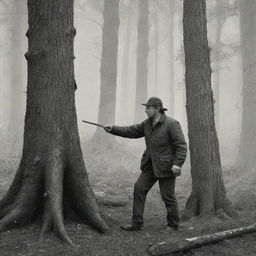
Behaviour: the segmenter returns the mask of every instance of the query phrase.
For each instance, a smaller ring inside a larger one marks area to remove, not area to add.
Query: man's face
[[[146,107],[145,111],[149,119],[150,118],[151,118],[155,116],[159,111],[159,107],[151,106],[146,106]]]

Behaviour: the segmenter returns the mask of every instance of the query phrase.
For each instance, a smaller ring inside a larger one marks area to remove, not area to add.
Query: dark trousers
[[[168,224],[175,227],[179,227],[179,221],[180,221],[177,201],[175,195],[175,178],[161,178],[157,179],[154,175],[153,170],[151,162],[147,169],[141,173],[138,179],[135,184],[134,188],[133,211],[132,222],[133,224],[143,226],[143,215],[146,198],[147,194],[152,187],[158,179],[160,189],[161,197],[165,204],[167,212],[167,220]]]

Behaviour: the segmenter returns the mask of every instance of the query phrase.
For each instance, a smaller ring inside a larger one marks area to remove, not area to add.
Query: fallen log
[[[122,197],[118,196],[112,196],[105,194],[107,193],[101,192],[95,192],[96,199],[98,204],[100,205],[116,207],[124,207],[128,202],[127,198]]]
[[[245,227],[238,228],[215,233],[211,234],[204,235],[196,237],[188,238],[180,240],[177,240],[169,242],[163,242],[156,244],[150,245],[148,248],[148,253],[151,255],[157,256],[164,255],[171,255],[172,253],[176,253],[186,251],[186,250],[196,248],[205,245],[218,242],[227,239],[233,238],[243,234],[256,232],[256,222],[255,224]]]

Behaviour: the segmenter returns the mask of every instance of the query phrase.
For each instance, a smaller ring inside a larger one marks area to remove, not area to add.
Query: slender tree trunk
[[[175,90],[174,71],[174,22],[175,4],[175,0],[171,0],[173,1],[169,1],[170,16],[169,17],[169,52],[169,72],[170,92],[170,107],[171,105],[170,112],[173,117],[175,114]]]
[[[132,20],[132,14],[133,9],[132,6],[133,2],[130,2],[126,15],[126,28],[124,37],[123,58],[122,72],[121,77],[122,81],[121,86],[120,109],[120,113],[126,113],[129,111],[128,104],[129,106],[128,97],[129,99],[128,91],[129,83],[128,85],[129,77],[129,70],[131,41]]]
[[[100,68],[101,76],[100,99],[99,107],[99,111],[98,122],[102,124],[114,124],[115,122],[116,99],[117,77],[117,67],[118,45],[119,16],[119,0],[104,0],[104,9],[103,13],[104,23],[102,35],[102,47],[101,70]],[[106,138],[104,132],[102,128],[97,128],[95,135],[94,135],[97,142],[104,141]]]
[[[148,44],[149,32],[149,20],[148,22],[149,11],[148,0],[139,0],[139,10],[138,31],[138,35],[137,56],[136,79],[136,90],[135,113],[135,122],[142,121],[145,117],[144,109],[142,108],[141,103],[145,102],[147,99],[148,90],[147,86],[148,86],[147,82],[148,72],[148,64],[147,66],[149,48]]]
[[[187,120],[186,105],[186,91],[185,76],[185,63],[182,63],[182,74],[184,74],[184,80],[182,81],[181,90],[182,96],[181,94],[182,110],[182,118],[185,124],[186,122],[187,124]]]
[[[74,245],[65,230],[63,212],[68,215],[68,210],[72,209],[81,219],[100,231],[105,231],[107,228],[100,215],[93,191],[90,185],[83,159],[78,131],[75,103],[74,82],[74,55],[73,44],[75,33],[73,21],[73,0],[28,0],[28,18],[29,28],[27,33],[28,39],[28,51],[25,55],[28,63],[28,79],[23,151],[21,161],[14,179],[6,195],[0,202],[0,230],[2,231],[14,226],[21,225],[34,219],[43,210],[43,216],[42,239],[47,231],[54,228],[62,240]]]
[[[214,111],[213,94],[211,86],[211,77],[210,54],[207,37],[206,4],[204,0],[184,0],[184,12],[183,20],[184,38],[185,60],[186,73],[185,77],[186,83],[186,95],[187,100],[186,104],[188,120],[188,132],[190,148],[192,183],[192,191],[185,208],[184,217],[188,218],[197,215],[203,216],[212,214],[217,210],[221,209],[232,217],[234,213],[231,204],[227,198],[222,175],[222,170],[219,151],[219,145],[215,127],[214,116]]]
[[[219,130],[220,118],[220,81],[221,57],[221,37],[222,27],[224,22],[221,13],[221,5],[220,0],[216,0],[216,19],[217,27],[216,25],[215,44],[215,56],[214,71],[213,75],[214,87],[214,92],[215,98],[214,96],[215,102],[215,119],[217,131]]]
[[[241,41],[242,67],[243,73],[242,72],[243,82],[243,91],[242,95],[243,99],[242,108],[242,123],[241,132],[239,153],[238,162],[239,167],[244,170],[248,170],[255,169],[256,163],[256,140],[254,139],[256,135],[256,122],[255,118],[256,110],[256,87],[255,83],[256,79],[256,71],[255,67],[256,59],[256,51],[255,47],[256,39],[256,2],[253,0],[246,1],[240,1],[240,19]]]
[[[11,105],[10,116],[9,118],[8,129],[15,139],[17,139],[17,132],[21,133],[24,119],[24,112],[23,105],[24,107],[25,89],[22,87],[23,83],[23,79],[22,68],[23,64],[22,39],[23,12],[25,8],[25,0],[21,0],[19,1],[12,1],[12,9],[13,15],[11,25],[11,100],[10,98]]]
[[[186,123],[187,123],[186,103],[186,93],[185,76],[185,56],[183,44],[181,46],[180,60],[182,73],[181,90],[180,88],[182,95],[181,99],[182,111],[182,118],[185,124]],[[181,36],[180,40],[182,41],[183,39],[183,22],[182,15],[179,20],[178,26],[179,30],[179,33]]]
[[[155,76],[154,91],[154,95],[157,96],[158,86],[158,77],[159,55],[159,17],[157,8],[157,4],[156,2],[156,6],[155,21],[154,20],[155,25],[155,56],[154,60],[155,64]]]

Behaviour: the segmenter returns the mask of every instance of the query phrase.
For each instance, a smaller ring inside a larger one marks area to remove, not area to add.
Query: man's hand
[[[181,174],[181,168],[179,166],[175,165],[173,165],[171,170],[175,177],[182,175]]]
[[[105,131],[109,133],[110,131],[111,133],[112,127],[111,125],[104,125],[104,127],[103,127]]]

